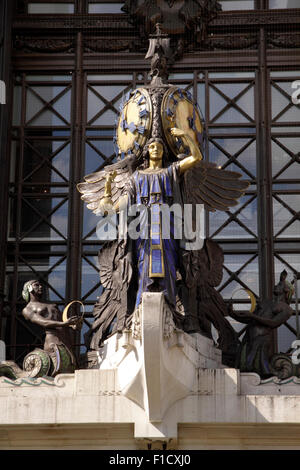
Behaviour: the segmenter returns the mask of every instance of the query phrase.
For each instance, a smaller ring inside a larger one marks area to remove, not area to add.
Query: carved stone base
[[[89,353],[89,363],[93,362],[93,368],[97,367],[101,370],[116,370],[122,394],[143,408],[147,414],[149,422],[161,422],[165,413],[173,403],[195,392],[198,369],[203,368],[223,368],[221,361],[221,351],[214,346],[213,341],[197,333],[190,335],[176,328],[171,311],[165,301],[162,293],[145,293],[143,297],[142,306],[134,316],[131,329],[125,330],[122,335],[114,335],[107,340],[98,354]]]

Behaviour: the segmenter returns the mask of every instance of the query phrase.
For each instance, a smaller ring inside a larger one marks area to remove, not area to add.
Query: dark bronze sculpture
[[[74,316],[62,322],[62,315],[56,304],[49,303],[42,300],[43,290],[42,284],[36,280],[32,280],[25,283],[23,288],[22,295],[27,304],[22,313],[26,320],[30,321],[44,328],[46,333],[43,349],[37,348],[26,356],[23,362],[23,371],[12,361],[3,362],[0,366],[0,376],[6,376],[13,379],[24,377],[34,377],[50,376],[54,377],[60,373],[69,373],[74,372],[76,365],[76,360],[71,348],[71,339],[69,335],[69,327],[80,328],[82,321],[80,317]]]
[[[212,340],[212,330],[211,325],[213,325],[218,333],[218,346],[222,351],[222,363],[234,368],[239,342],[236,332],[226,318],[229,312],[226,304],[221,295],[215,288],[221,283],[223,276],[223,269],[224,257],[223,252],[219,245],[211,240],[206,239],[202,249],[195,252],[189,251],[184,252],[182,258],[185,274],[185,284],[183,287],[184,302],[186,306],[186,313],[184,323],[184,330],[188,332],[200,332]]]
[[[229,205],[236,205],[235,197],[242,194],[249,184],[239,180],[240,174],[217,169],[215,165],[200,161],[201,153],[194,143],[179,129],[173,129],[173,134],[186,140],[192,150],[192,155],[173,162],[164,157],[164,146],[158,139],[148,140],[150,161],[135,162],[136,169],[131,174],[133,161],[130,159],[131,167],[126,167],[126,160],[106,168],[102,171],[86,177],[87,182],[77,185],[83,194],[82,198],[97,212],[118,211],[124,202],[143,204],[150,217],[151,232],[158,234],[154,245],[153,239],[140,237],[135,241],[130,239],[112,242],[105,246],[99,254],[101,282],[106,288],[94,310],[95,322],[92,328],[93,337],[91,341],[91,347],[97,349],[107,334],[124,328],[125,322],[140,305],[142,292],[154,290],[163,291],[175,315],[178,293],[176,286],[178,274],[184,265],[180,263],[182,251],[178,242],[171,234],[170,240],[161,238],[161,228],[159,220],[154,222],[153,213],[161,202],[167,204],[178,203],[182,208],[185,202],[196,201],[211,210],[219,209],[227,210]],[[191,262],[189,268],[193,275],[202,268],[199,262],[199,250],[192,250],[190,254]],[[180,178],[182,173],[191,176],[184,181]],[[197,192],[194,188],[194,181],[198,181]],[[185,284],[186,276],[184,271],[181,276]],[[114,189],[111,188],[112,182],[111,174],[113,174]],[[199,310],[197,303],[192,308]],[[112,330],[110,326],[113,321],[115,326]],[[223,195],[227,190],[227,200]],[[131,299],[136,299],[133,307]],[[223,323],[227,322],[222,314]],[[187,318],[190,313],[186,311]],[[182,200],[182,195],[187,198]]]
[[[292,309],[289,305],[294,289],[292,285],[286,280],[287,272],[283,271],[280,276],[280,281],[274,288],[272,300],[266,300],[257,303],[256,308],[253,313],[238,314],[232,311],[230,314],[233,318],[240,322],[248,325],[237,356],[236,365],[242,372],[256,372],[263,378],[265,378],[276,375],[281,371],[277,371],[272,364],[272,337],[274,330],[287,321],[293,313]]]
[[[176,35],[178,42],[178,37],[184,37],[185,42],[191,42],[202,41],[206,35],[207,26],[222,8],[220,4],[217,0],[170,0],[166,1],[150,0],[126,0],[122,10],[129,15],[130,20],[140,31],[142,36],[148,35],[153,29],[156,23],[161,23],[164,31],[171,35]]]
[[[241,174],[217,168],[215,164],[205,162],[200,149],[203,137],[203,128],[198,110],[189,93],[182,89],[166,83],[166,66],[163,55],[169,49],[161,32],[157,27],[156,38],[152,36],[152,46],[148,56],[153,57],[151,75],[153,80],[149,86],[135,90],[128,95],[123,104],[118,122],[116,139],[119,162],[85,177],[85,182],[77,185],[88,208],[97,214],[122,214],[137,204],[142,212],[138,224],[140,231],[135,239],[130,235],[124,238],[120,237],[105,244],[99,253],[100,275],[101,283],[105,289],[94,309],[94,323],[86,338],[87,345],[90,349],[97,350],[109,334],[122,331],[129,326],[134,312],[139,309],[143,292],[162,291],[170,307],[176,324],[189,332],[196,331],[203,332],[210,337],[208,322],[212,322],[218,330],[220,347],[228,352],[235,341],[234,333],[225,317],[226,313],[225,304],[214,289],[220,281],[221,264],[216,270],[212,266],[213,250],[222,259],[221,250],[213,243],[194,245],[185,241],[186,234],[177,238],[175,230],[186,224],[183,220],[177,221],[177,216],[167,211],[167,215],[161,212],[161,205],[169,209],[175,205],[184,213],[187,204],[195,206],[203,205],[209,211],[221,210],[225,211],[237,204],[237,200],[246,190],[248,182],[240,180]],[[189,229],[197,233],[199,214],[194,214]],[[163,228],[166,223],[170,226],[169,236],[164,237]],[[211,294],[211,298],[202,298],[206,288]],[[199,285],[206,276],[204,287]]]

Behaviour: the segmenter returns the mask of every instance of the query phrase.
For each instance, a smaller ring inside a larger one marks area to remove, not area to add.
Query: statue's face
[[[30,285],[31,289],[28,290],[34,294],[41,295],[43,291],[43,287],[41,283],[38,281],[36,281]]]
[[[285,296],[284,288],[280,282],[279,284],[275,285],[273,289],[273,292],[275,296],[280,298],[284,298]]]
[[[160,142],[156,141],[155,141],[150,144],[148,149],[150,158],[150,160],[155,161],[157,161],[162,160],[163,154],[163,146]]]

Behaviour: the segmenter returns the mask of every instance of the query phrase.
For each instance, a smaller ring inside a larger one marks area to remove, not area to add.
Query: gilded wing
[[[115,171],[117,174],[112,184],[112,190],[111,192],[113,204],[119,199],[123,192],[129,179],[129,177],[132,172],[133,159],[129,157],[115,164],[106,166],[103,170],[84,176],[85,182],[77,184],[78,191],[82,194],[81,199],[87,203],[87,207],[97,215],[99,212],[99,204],[104,195],[105,190],[106,176],[110,173]]]
[[[210,163],[203,161],[199,161],[192,169],[187,171],[184,176],[185,188],[185,194],[186,202],[194,204],[204,204],[205,208],[210,211],[218,210],[223,211],[229,210],[229,207],[237,205],[239,199],[244,193],[249,185],[249,182],[240,179],[242,175],[236,172],[219,169],[214,163]]]

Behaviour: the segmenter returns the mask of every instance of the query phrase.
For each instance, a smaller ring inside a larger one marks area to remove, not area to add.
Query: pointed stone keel
[[[211,340],[199,334],[189,335],[175,327],[171,310],[166,303],[162,293],[143,293],[141,310],[134,315],[132,328],[123,332],[122,337],[113,336],[106,341],[99,358],[99,369],[116,369],[121,392],[125,396],[137,404],[145,411],[150,423],[157,424],[161,423],[166,412],[175,402],[197,392],[197,382],[199,368],[223,368],[221,361],[221,351],[216,348]]]

